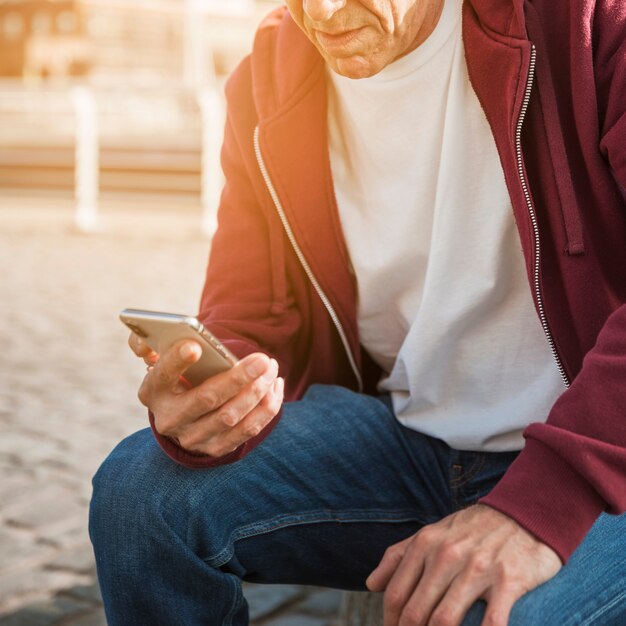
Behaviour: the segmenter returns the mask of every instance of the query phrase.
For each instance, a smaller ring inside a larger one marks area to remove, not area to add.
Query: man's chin
[[[326,57],[326,61],[333,71],[348,78],[355,79],[367,78],[373,76],[382,70],[385,64],[377,63],[372,59],[358,55],[353,55],[345,57]]]

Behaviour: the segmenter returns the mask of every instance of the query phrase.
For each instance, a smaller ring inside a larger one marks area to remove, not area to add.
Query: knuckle
[[[176,438],[180,446],[186,450],[193,452],[201,451],[203,446],[203,439],[200,433],[195,432],[191,431],[188,431],[183,433],[179,433]]]
[[[443,607],[435,610],[433,614],[429,623],[429,626],[454,626],[457,622],[457,616],[455,612],[448,607]]]
[[[232,369],[233,375],[233,380],[236,385],[241,387],[245,385],[249,382],[249,378],[245,371],[243,367],[236,367]]]
[[[206,388],[208,389],[203,389],[200,395],[200,400],[201,406],[204,412],[209,412],[215,410],[219,405],[219,401],[216,391],[210,388]]]
[[[158,433],[164,436],[171,437],[177,437],[182,436],[181,432],[187,433],[180,428],[180,416],[174,412],[165,410],[167,411],[160,411],[158,415],[155,412],[155,427]]]
[[[432,543],[436,540],[437,532],[432,526],[425,526],[416,534],[415,539],[413,543],[419,545],[420,547],[428,545]]]
[[[177,438],[179,444],[183,449],[191,450],[196,443],[195,439],[191,435],[187,433],[181,433]]]
[[[423,622],[423,613],[418,607],[408,606],[403,610],[400,621],[400,626],[420,626]]]
[[[238,416],[231,410],[223,410],[219,413],[218,418],[221,423],[228,427],[235,426],[238,422]]]
[[[383,602],[385,609],[394,613],[398,613],[401,608],[403,607],[404,597],[399,590],[394,587],[390,586],[385,592]]]
[[[459,560],[462,556],[462,549],[458,544],[454,543],[444,543],[441,547],[439,551],[439,557],[446,562],[454,562]],[[474,562],[478,561],[477,557],[473,556],[470,562],[470,566]]]
[[[152,366],[156,365],[160,358],[159,354],[153,351],[151,351],[144,357],[144,361],[147,365]]]
[[[389,560],[395,560],[395,558],[397,550],[394,546],[390,546],[385,549],[383,558]]]
[[[230,451],[229,447],[223,442],[217,441],[212,441],[204,446],[204,451],[210,456],[218,458],[223,456]]]
[[[482,554],[475,554],[470,558],[469,565],[470,569],[476,574],[483,574],[489,570],[493,565],[490,559],[486,555]]]
[[[423,541],[427,541],[429,542],[438,540],[440,535],[439,528],[433,524],[428,525],[430,526],[425,526],[420,531],[418,535]]]
[[[402,557],[402,553],[396,545],[392,545],[385,550],[383,560],[390,561],[393,563],[399,562]]]
[[[487,613],[484,617],[483,621],[482,626],[501,626],[506,623],[502,618],[501,614],[495,611],[492,611]]]
[[[262,429],[262,425],[257,423],[253,423],[248,425],[243,429],[243,433],[247,438],[251,438],[256,436],[260,433]]]
[[[133,333],[131,333],[128,340],[128,344],[132,351],[135,355],[140,357],[151,350],[145,343],[141,342],[139,338]]]
[[[509,568],[505,562],[497,560],[493,564],[493,569],[496,576],[500,581],[508,579],[510,572]]]
[[[258,402],[263,398],[267,391],[267,384],[266,384],[260,380],[256,380],[252,385],[251,390],[253,396]]]

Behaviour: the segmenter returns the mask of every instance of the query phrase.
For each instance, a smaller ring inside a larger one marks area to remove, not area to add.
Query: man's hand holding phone
[[[132,350],[148,364],[148,372],[139,390],[139,399],[154,415],[156,428],[159,433],[175,440],[182,448],[195,453],[203,453],[213,457],[224,456],[258,434],[279,412],[284,397],[284,380],[278,376],[278,363],[263,353],[251,354],[226,371],[211,377],[195,387],[189,387],[181,377],[188,368],[201,357],[202,347],[196,341],[184,340],[176,343],[159,356],[136,333],[130,333],[129,344]]]

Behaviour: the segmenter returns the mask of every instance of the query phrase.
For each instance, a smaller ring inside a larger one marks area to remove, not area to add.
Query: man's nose
[[[319,22],[323,22],[328,20],[338,11],[346,5],[347,0],[303,0],[303,9],[312,21]]]

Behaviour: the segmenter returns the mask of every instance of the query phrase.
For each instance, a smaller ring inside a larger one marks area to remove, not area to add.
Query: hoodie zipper
[[[521,133],[531,94],[535,72],[536,62],[536,49],[534,44],[531,49],[531,55],[529,69],[523,101],[516,128],[515,139],[518,173],[530,216],[534,235],[534,261],[533,284],[539,312],[540,321],[548,341],[562,379],[566,387],[570,387],[570,382],[556,348],[554,340],[548,324],[541,291],[540,278],[540,269],[541,251],[538,222],[530,194],[524,171],[521,141]]]
[[[558,353],[546,316],[540,284],[540,270],[541,250],[538,223],[524,171],[521,143],[521,133],[530,98],[534,79],[536,62],[536,49],[534,44],[531,49],[531,56],[529,69],[523,101],[516,128],[515,139],[518,173],[531,220],[534,237],[534,263],[533,284],[539,312],[540,321],[555,360],[562,379],[566,387],[570,387],[570,382]],[[304,270],[327,310],[338,332],[358,384],[359,392],[363,390],[362,378],[356,364],[343,327],[330,301],[322,289],[305,258],[292,230],[266,167],[260,147],[259,138],[259,129],[257,125],[254,132],[254,148],[259,168],[278,214],[286,234]]]
[[[284,211],[280,200],[268,172],[260,147],[258,125],[254,132],[254,148],[259,168],[285,232],[306,274],[329,314],[338,332],[357,382],[359,392],[363,392],[363,383],[361,375],[357,366],[345,332],[340,320],[329,299],[324,292],[310,267],[298,243]]]

